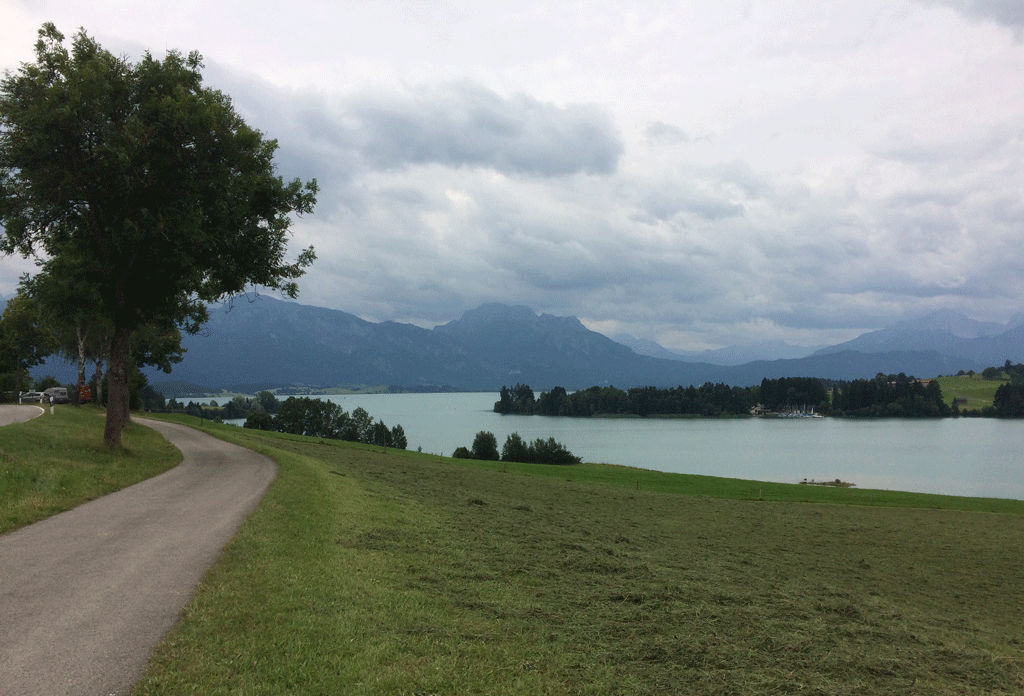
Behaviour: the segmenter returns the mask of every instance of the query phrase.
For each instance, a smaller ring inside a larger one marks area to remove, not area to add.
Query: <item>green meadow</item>
[[[599,465],[552,467],[476,463],[421,454],[205,425],[209,432],[268,454],[280,463],[279,478],[202,583],[178,625],[158,649],[134,694],[866,694],[1020,694],[1024,688],[1024,636],[1019,625],[1024,603],[1024,501],[955,498],[683,476]]]
[[[153,430],[137,426],[130,427],[125,433],[123,452],[114,453],[103,446],[103,412],[95,407],[74,408],[67,406],[57,406],[53,415],[45,414],[22,424],[0,427],[0,534],[31,523],[132,484],[172,468],[181,461],[181,453]]]
[[[214,433],[270,454],[282,464],[280,478],[205,581],[178,628],[160,648],[136,694],[540,694],[1017,694],[1024,688],[1024,640],[1019,627],[1024,601],[1024,504],[689,477],[602,466],[536,467],[472,464],[438,457],[212,427]]]
[[[967,399],[967,403],[960,406],[961,409],[979,410],[992,405],[996,390],[1007,380],[991,380],[983,379],[980,374],[942,377],[936,378],[941,386],[944,399],[946,403],[952,405],[954,398],[961,397]]]

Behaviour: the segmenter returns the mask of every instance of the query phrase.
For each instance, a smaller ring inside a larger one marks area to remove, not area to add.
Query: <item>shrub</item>
[[[552,437],[545,441],[541,437],[534,441],[529,447],[529,456],[531,462],[550,464],[572,464],[580,462],[580,458],[576,457],[563,445]]]
[[[527,445],[517,433],[511,433],[507,438],[502,450],[501,457],[502,461],[510,462],[529,462],[529,449]]]
[[[398,424],[391,429],[391,447],[404,450],[408,448],[408,443],[407,438],[401,425]]]
[[[273,429],[273,418],[270,414],[263,412],[253,412],[248,415],[244,424],[244,428],[255,429],[265,431],[269,431]]]
[[[518,433],[513,433],[507,437],[502,451],[501,460],[508,462],[554,464],[561,465],[579,463],[581,458],[575,456],[562,444],[558,442],[552,437],[546,440],[539,438],[529,444],[525,443]]]
[[[472,446],[472,455],[474,459],[496,461],[500,459],[496,438],[493,433],[485,431],[481,431],[477,433]]]
[[[278,412],[274,419],[274,428],[281,432],[304,435],[326,439],[340,439],[340,427],[344,413],[338,405],[332,402],[304,397],[290,397],[280,405]]]

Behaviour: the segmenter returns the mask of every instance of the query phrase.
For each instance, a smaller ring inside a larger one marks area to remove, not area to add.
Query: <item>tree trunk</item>
[[[81,406],[81,395],[86,382],[85,379],[85,364],[86,360],[85,353],[85,343],[87,336],[87,332],[83,330],[81,326],[76,327],[78,346],[78,380],[76,386],[76,392],[72,401],[77,406]]]
[[[94,377],[96,382],[96,394],[94,395],[95,401],[98,406],[102,406],[103,398],[103,388],[102,384],[104,359],[101,357],[96,358],[96,368]]]
[[[17,396],[20,404],[20,397],[22,390],[21,388],[22,384],[22,374],[24,371],[21,365],[20,354],[15,359],[15,396]]]
[[[130,328],[119,327],[115,329],[109,357],[108,378],[109,376],[104,444],[110,447],[121,447],[121,431],[128,422],[129,416],[129,388],[127,370],[129,355],[129,344],[132,332]]]

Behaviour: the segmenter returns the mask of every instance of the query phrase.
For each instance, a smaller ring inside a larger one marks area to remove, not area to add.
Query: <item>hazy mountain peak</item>
[[[635,354],[666,359],[679,360],[680,356],[668,350],[653,340],[638,338],[626,333],[620,333],[610,337],[615,341],[630,348]]]
[[[562,317],[545,313],[538,316],[532,309],[524,306],[510,306],[499,303],[486,303],[476,308],[465,311],[461,318],[437,327],[442,332],[461,332],[475,330],[490,325],[529,327],[531,331],[549,332],[556,331],[565,331],[576,333],[587,330],[577,317],[573,316]]]
[[[494,302],[483,304],[474,309],[466,310],[460,319],[450,323],[461,322],[465,323],[488,322],[496,320],[517,321],[528,321],[538,318],[533,310],[528,307],[519,305],[511,306],[500,303]]]
[[[723,366],[735,366],[758,360],[796,359],[808,356],[816,349],[791,345],[781,340],[771,340],[758,342],[747,345],[735,345],[717,349],[710,349],[699,351],[672,351],[651,340],[645,339],[638,339],[628,334],[620,333],[613,337],[614,340],[632,349],[635,353],[652,357],[691,362],[702,362]]]
[[[558,316],[545,313],[539,316],[539,320],[547,325],[556,326],[560,328],[570,329],[576,331],[589,331],[576,316]]]
[[[898,322],[882,331],[943,331],[962,338],[973,338],[996,335],[1006,330],[1004,325],[992,322],[980,322],[948,308],[942,308],[922,317]]]

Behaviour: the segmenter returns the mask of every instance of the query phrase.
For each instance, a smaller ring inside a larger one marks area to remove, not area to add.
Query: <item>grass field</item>
[[[834,489],[662,475],[615,467],[530,468],[472,465],[447,459],[212,427],[212,431],[270,454],[281,464],[279,479],[204,582],[180,624],[161,646],[136,694],[925,694],[1019,694],[1024,692],[1024,552],[1024,504]],[[935,508],[954,505],[972,510],[1001,509],[1001,514]]]
[[[1020,694],[1024,688],[1024,636],[1019,625],[1024,605],[1024,503],[813,487],[675,475],[600,465],[554,467],[477,463],[241,430],[209,425],[208,430],[269,453],[281,463],[279,479],[204,581],[178,626],[159,649],[135,694],[868,694]],[[102,422],[97,411],[58,409],[58,415],[0,429],[3,516],[10,528],[172,466],[177,454],[145,427],[126,430],[127,452],[112,455],[101,448]]]
[[[941,377],[937,378],[940,384],[945,402],[951,406],[955,397],[962,397],[967,399],[967,403],[959,407],[963,409],[979,410],[984,407],[992,405],[996,390],[1003,384],[1005,380],[986,380],[977,374],[970,375]]]
[[[181,461],[181,453],[148,427],[130,426],[124,432],[122,452],[109,451],[102,445],[103,412],[94,407],[57,406],[53,415],[46,414],[23,424],[0,427],[0,533],[6,532],[127,486],[171,468]]]

